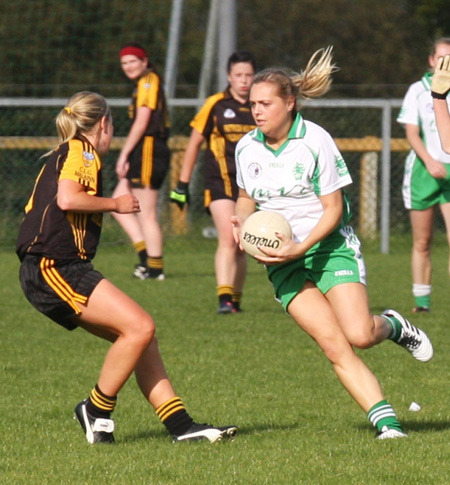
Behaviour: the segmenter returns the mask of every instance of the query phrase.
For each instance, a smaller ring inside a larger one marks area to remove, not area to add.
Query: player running
[[[205,439],[213,442],[234,435],[238,429],[234,426],[216,427],[196,423],[187,412],[181,400],[175,393],[167,374],[158,349],[154,322],[151,316],[134,301],[95,270],[91,262],[98,246],[103,212],[138,213],[141,207],[135,195],[127,194],[114,198],[102,197],[102,163],[99,157],[108,151],[113,133],[113,125],[110,110],[104,98],[95,93],[82,92],[73,96],[57,116],[56,123],[60,143],[48,156],[35,184],[34,189],[26,207],[17,242],[17,253],[21,261],[20,282],[26,297],[36,309],[69,331],[80,327],[96,336],[111,342],[96,384],[89,396],[76,406],[75,412],[89,443],[114,443],[114,422],[110,417],[115,408],[118,393],[130,376],[134,372],[141,391],[176,442]]]
[[[266,265],[269,278],[274,287],[276,296],[287,312],[302,329],[314,339],[332,364],[339,379],[348,392],[364,411],[377,430],[377,439],[397,438],[407,436],[390,404],[385,400],[378,380],[355,352],[353,348],[367,349],[389,338],[406,349],[418,360],[425,362],[433,357],[433,349],[428,337],[394,310],[387,310],[381,315],[371,316],[366,287],[366,273],[358,239],[348,224],[349,212],[344,190],[352,181],[344,161],[330,135],[319,126],[303,119],[297,108],[297,101],[318,97],[329,90],[333,70],[331,48],[315,52],[304,71],[298,74],[281,69],[268,69],[256,74],[250,93],[250,103],[257,128],[242,138],[236,149],[237,180],[240,190],[233,221],[236,241],[239,241],[241,227],[246,218],[257,209],[280,212],[290,223],[294,236],[293,241],[280,234],[284,246],[278,250],[260,247],[265,256],[256,258]]]

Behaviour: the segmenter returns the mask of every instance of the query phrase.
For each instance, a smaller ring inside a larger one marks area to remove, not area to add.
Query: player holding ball
[[[381,315],[370,315],[366,285],[366,273],[359,240],[348,223],[349,215],[348,204],[344,190],[352,181],[344,161],[330,135],[319,126],[302,118],[297,105],[299,101],[321,96],[328,91],[335,66],[332,62],[332,47],[314,53],[303,72],[299,74],[282,69],[267,69],[255,75],[250,92],[250,103],[257,128],[241,138],[236,150],[237,180],[240,190],[233,221],[235,240],[239,241],[243,222],[256,210],[280,212],[290,224],[293,234],[293,240],[278,234],[283,243],[281,249],[259,248],[265,255],[254,257],[266,265],[268,276],[274,287],[276,296],[286,311],[303,330],[315,340],[333,366],[340,381],[377,429],[377,439],[399,438],[407,436],[390,404],[386,401],[378,380],[352,348],[366,349],[389,339],[408,350],[418,360],[425,362],[433,357],[432,344],[424,332],[414,326],[394,310],[387,310]]]

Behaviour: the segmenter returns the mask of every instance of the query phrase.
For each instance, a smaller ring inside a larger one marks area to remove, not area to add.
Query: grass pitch
[[[130,276],[136,258],[128,246],[100,247],[95,267],[142,304],[155,317],[161,352],[175,387],[194,419],[215,424],[237,424],[241,429],[235,440],[214,445],[205,442],[172,444],[165,430],[139,392],[132,378],[121,391],[116,412],[116,446],[88,446],[77,421],[72,420],[74,406],[89,393],[96,380],[108,344],[80,330],[68,333],[37,313],[23,297],[17,278],[18,262],[12,251],[1,251],[0,302],[2,309],[0,327],[0,481],[6,484],[206,484],[445,484],[449,482],[450,400],[448,373],[450,366],[450,330],[448,311],[447,249],[440,247],[434,249],[433,310],[430,315],[412,315],[409,249],[392,255],[366,254],[372,312],[394,307],[427,331],[435,346],[435,358],[426,365],[416,361],[406,352],[390,342],[360,353],[376,374],[410,437],[403,440],[374,441],[374,431],[366,417],[340,385],[329,364],[311,339],[301,332],[275,301],[263,268],[251,260],[241,315],[217,315],[213,267],[214,241],[203,241],[181,247],[168,242],[166,254],[167,279],[163,282],[139,281]],[[422,405],[419,413],[407,410],[412,400]]]

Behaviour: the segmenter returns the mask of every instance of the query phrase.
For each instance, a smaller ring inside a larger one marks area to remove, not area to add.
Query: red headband
[[[120,50],[119,57],[121,58],[126,55],[133,55],[141,59],[147,58],[147,55],[143,48],[139,48],[141,47],[127,46],[129,47],[125,47]]]

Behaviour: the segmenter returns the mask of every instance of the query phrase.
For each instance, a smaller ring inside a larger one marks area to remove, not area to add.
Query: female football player
[[[410,212],[413,240],[411,261],[412,271],[412,291],[415,302],[413,312],[430,312],[432,282],[432,268],[431,251],[433,236],[433,223],[435,211],[439,206],[446,227],[447,237],[450,246],[450,155],[442,150],[436,126],[435,116],[432,108],[431,85],[434,71],[440,57],[450,54],[450,38],[442,38],[434,42],[428,60],[430,68],[421,79],[410,86],[405,96],[397,121],[404,125],[407,138],[412,149],[406,158],[402,192],[405,206]]]
[[[119,54],[122,70],[135,86],[129,111],[131,127],[116,164],[116,172],[119,179],[119,183],[113,196],[118,196],[131,191],[139,200],[141,209],[136,218],[132,216],[116,216],[116,218],[130,238],[140,258],[140,263],[135,267],[134,275],[139,279],[165,280],[163,257],[163,236],[158,217],[158,202],[159,192],[169,168],[170,160],[170,153],[167,143],[170,126],[166,101],[161,79],[149,61],[146,51],[139,44],[130,43],[121,48]]]
[[[240,188],[235,215],[232,219],[236,242],[240,241],[240,229],[245,219],[257,209],[280,212],[291,225],[294,236],[292,240],[278,234],[284,244],[281,249],[259,248],[266,256],[255,257],[265,264],[277,298],[287,312],[301,328],[315,340],[333,366],[339,380],[363,410],[376,428],[378,439],[394,438],[406,436],[391,405],[385,400],[379,382],[355,352],[354,347],[365,349],[390,339],[409,350],[417,360],[428,361],[433,355],[432,345],[426,335],[393,310],[387,310],[380,316],[370,315],[366,285],[366,274],[358,239],[349,225],[347,201],[343,189],[352,182],[345,163],[330,135],[318,125],[303,119],[298,109],[297,101],[321,96],[329,89],[333,70],[331,48],[314,53],[305,70],[298,74],[282,69],[268,69],[256,74],[250,93],[250,103],[257,128],[243,137],[236,147],[237,182]]]
[[[119,391],[133,372],[144,397],[149,401],[175,441],[199,439],[219,440],[236,432],[236,427],[216,427],[197,424],[187,413],[181,400],[175,393],[165,370],[157,345],[154,320],[134,301],[95,270],[91,262],[97,251],[103,212],[138,213],[141,207],[135,195],[127,194],[114,198],[102,197],[101,155],[107,152],[114,131],[110,110],[104,98],[93,92],[81,92],[72,97],[55,119],[60,144],[50,153],[37,179],[31,196],[27,204],[17,243],[17,253],[21,261],[20,282],[26,297],[36,309],[69,331],[80,327],[96,336],[111,342],[96,384],[89,396],[76,406],[75,412],[89,443],[113,443],[114,423],[110,416],[115,407]]]
[[[216,291],[219,302],[218,313],[223,314],[235,313],[241,311],[240,305],[246,273],[246,256],[234,242],[230,218],[233,214],[238,193],[234,155],[236,144],[243,135],[255,127],[248,100],[250,86],[254,76],[255,64],[253,56],[249,52],[241,51],[232,54],[228,60],[227,69],[229,86],[224,91],[209,97],[191,123],[192,130],[182,167],[177,187],[171,193],[171,199],[182,208],[188,199],[188,184],[202,144],[207,140],[207,149],[205,155],[205,206],[212,216],[217,231],[218,245],[215,256]]]

